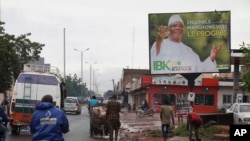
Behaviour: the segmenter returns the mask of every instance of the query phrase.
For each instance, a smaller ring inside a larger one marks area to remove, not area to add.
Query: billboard
[[[150,70],[151,74],[171,74],[194,73],[207,73],[226,72],[230,72],[230,60],[231,56],[230,51],[230,11],[214,11],[212,12],[200,12],[178,13],[165,13],[149,14],[148,18],[149,24],[149,52]]]

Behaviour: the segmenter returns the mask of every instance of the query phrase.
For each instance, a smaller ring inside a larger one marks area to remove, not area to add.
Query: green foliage
[[[189,134],[187,129],[187,125],[186,124],[182,124],[178,126],[179,127],[175,129],[175,136],[188,136]]]
[[[250,89],[250,71],[249,71],[247,72],[246,72],[242,74],[243,76],[243,88],[245,91],[249,91]]]
[[[163,135],[162,134],[162,130],[161,129],[158,129],[154,130],[150,130],[148,131],[148,135],[154,137],[162,137]],[[170,126],[169,128],[168,135],[170,137],[174,136],[174,126]]]
[[[200,128],[199,131],[199,135],[203,137],[212,137],[213,134],[217,134],[221,133],[222,129],[221,127],[215,126],[211,126],[207,128]],[[181,124],[183,125],[177,126],[179,127],[175,129],[175,136],[189,136],[189,131],[187,129],[187,125],[185,124]]]
[[[103,99],[107,99],[113,95],[115,93],[111,90],[107,90],[109,91],[105,92],[103,97],[105,98]]]
[[[200,128],[199,133],[201,136],[206,137],[210,137],[214,134],[220,134],[222,132],[222,128],[217,126],[211,126],[208,128]]]
[[[207,128],[200,128],[199,130],[199,134],[201,137],[205,137],[209,138],[212,137],[213,134],[220,134],[222,132],[222,128],[218,126],[211,126]],[[186,124],[183,124],[179,125],[176,129],[173,129],[173,125],[172,127],[171,125],[168,133],[169,138],[170,137],[174,135],[175,136],[183,136],[181,137],[189,136],[189,131],[187,130],[187,126]],[[148,136],[156,137],[160,137],[162,136],[162,132],[161,129],[157,129],[155,130],[149,130],[148,132]],[[174,130],[174,134],[171,133],[173,133],[172,131]]]
[[[240,45],[240,49],[243,51],[243,55],[246,62],[246,65],[249,66],[250,66],[250,44],[247,44],[247,46],[244,42],[242,43],[244,44]]]
[[[248,68],[250,68],[250,44],[248,44],[246,45],[243,41],[243,44],[239,46],[241,46],[241,48],[240,48],[243,52],[244,59],[246,62],[245,66]],[[249,91],[250,89],[250,71],[249,71],[242,73],[243,77],[242,75],[243,79],[242,81],[243,83],[243,88],[245,91]]]
[[[148,135],[154,137],[161,137],[162,135],[162,131],[159,129],[155,130],[150,130],[148,131]]]
[[[28,38],[31,34],[29,33],[18,36],[12,35],[5,33],[4,26],[3,28],[4,23],[0,21],[0,54],[1,58],[0,63],[0,92],[6,93],[4,92],[9,89],[10,89],[11,85],[15,80],[23,69],[23,65],[29,62],[30,61],[35,61],[39,59],[40,58],[39,54],[41,53],[42,47],[44,47],[44,44],[41,44],[37,42],[33,42],[28,39]]]
[[[85,97],[88,97],[89,96],[89,92],[88,91],[85,84],[81,84],[81,79],[79,78],[78,77],[75,73],[73,77],[72,77],[70,73],[68,76],[66,76],[65,82],[66,86],[66,90],[67,96]]]

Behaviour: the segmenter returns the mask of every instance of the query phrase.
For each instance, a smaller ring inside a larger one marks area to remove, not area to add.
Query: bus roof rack
[[[58,68],[54,66],[46,65],[29,64],[24,64],[24,70],[22,71],[28,72],[32,71],[33,72],[37,72],[50,73],[54,74],[58,76],[60,76],[60,72]]]

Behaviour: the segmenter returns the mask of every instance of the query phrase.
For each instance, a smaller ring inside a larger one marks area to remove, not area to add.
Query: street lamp
[[[83,85],[83,52],[85,52],[89,50],[89,48],[86,49],[82,51],[83,50],[79,50],[75,48],[74,50],[80,52],[81,54],[81,81]]]
[[[98,93],[98,88],[99,82],[98,84],[96,79],[95,81],[95,86],[94,84],[95,88],[95,91],[98,95],[99,91]],[[101,75],[98,75],[95,77],[99,76]]]
[[[89,83],[90,90],[91,92],[91,81],[92,77],[91,79],[92,71],[92,64],[96,64],[97,62],[92,63],[86,62],[85,63],[90,65],[90,85]]]
[[[96,72],[100,69],[96,69],[94,70],[93,71],[93,90],[97,93],[98,93],[97,88],[97,77],[101,75],[97,75],[97,73]]]

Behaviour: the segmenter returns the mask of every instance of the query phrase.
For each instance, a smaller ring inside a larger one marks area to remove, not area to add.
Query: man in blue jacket
[[[43,140],[54,141],[64,141],[63,134],[69,132],[69,123],[67,118],[64,112],[53,105],[53,97],[50,95],[46,95],[42,98],[41,103],[39,103],[36,107],[36,111],[33,113],[30,125],[30,129],[32,136],[32,141],[39,141]]]
[[[1,129],[0,136],[2,136],[6,141],[6,139],[8,135],[7,123],[11,121],[10,120],[6,113],[5,114],[5,110],[3,106],[1,104],[0,106],[0,129],[1,127],[0,131]],[[5,124],[2,123],[3,121],[4,123]]]

